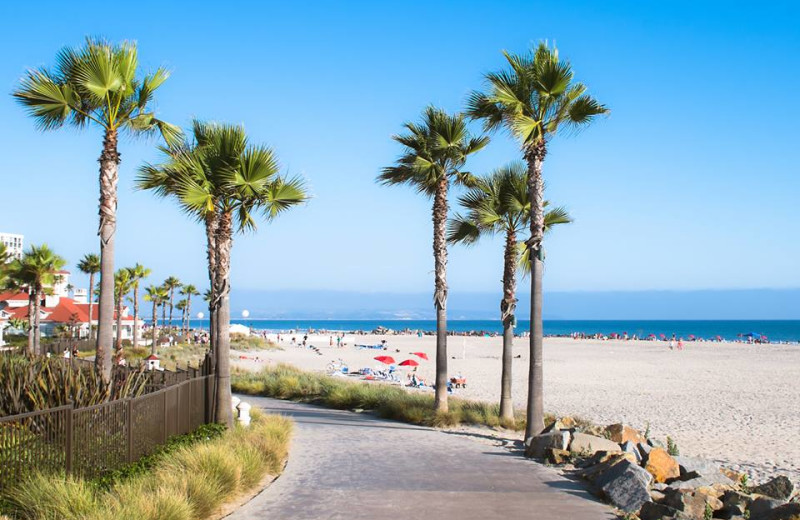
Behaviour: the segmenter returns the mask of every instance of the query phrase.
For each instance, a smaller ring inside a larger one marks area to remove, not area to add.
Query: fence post
[[[67,410],[66,417],[66,421],[65,460],[65,466],[66,474],[69,475],[72,473],[73,445],[73,408],[71,407]]]
[[[127,426],[127,459],[128,463],[134,463],[134,449],[133,417],[133,399],[127,399],[127,416],[126,420]]]

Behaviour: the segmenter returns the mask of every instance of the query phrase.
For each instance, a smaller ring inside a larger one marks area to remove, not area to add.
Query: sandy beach
[[[652,436],[663,440],[668,434],[677,441],[682,455],[706,458],[746,471],[757,479],[780,472],[800,481],[800,356],[798,345],[752,345],[736,343],[687,343],[683,351],[670,351],[665,342],[578,340],[548,337],[545,341],[545,407],[547,412],[583,417],[601,424],[624,422],[642,430],[649,424]],[[419,374],[432,381],[434,374],[435,337],[346,335],[344,348],[330,347],[330,335],[311,335],[308,342],[319,349],[320,354],[308,348],[291,346],[289,334],[280,343],[284,350],[258,353],[259,361],[253,359],[255,353],[241,353],[249,359],[237,359],[235,365],[254,370],[268,363],[287,363],[307,370],[324,371],[331,361],[341,359],[352,369],[382,366],[372,358],[379,355],[392,355],[398,362],[410,358],[420,361]],[[467,388],[456,392],[456,396],[493,402],[499,398],[501,338],[467,337],[449,337],[449,375],[461,374],[468,379]],[[514,346],[514,400],[517,407],[524,407],[527,389],[528,342],[526,338],[516,338]],[[387,350],[358,350],[353,344],[378,344],[386,339]],[[431,361],[425,361],[409,354],[418,351],[427,353]]]

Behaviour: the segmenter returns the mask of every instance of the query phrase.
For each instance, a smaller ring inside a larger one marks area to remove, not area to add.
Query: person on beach
[[[675,341],[674,337],[670,339],[668,345],[670,350],[674,350],[675,346]]]
[[[677,343],[677,349],[679,350],[683,350],[683,340],[684,339],[680,338]]]

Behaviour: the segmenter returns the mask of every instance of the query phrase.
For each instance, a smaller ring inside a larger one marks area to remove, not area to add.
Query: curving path
[[[241,396],[254,406],[291,417],[296,425],[289,461],[282,476],[263,492],[228,518],[235,520],[268,519],[426,519],[444,518],[458,520],[502,518],[511,520],[517,518],[588,520],[614,518],[609,508],[593,499],[580,485],[563,478],[553,470],[525,459],[504,449],[481,443],[457,434],[380,419],[367,415],[272,399]]]

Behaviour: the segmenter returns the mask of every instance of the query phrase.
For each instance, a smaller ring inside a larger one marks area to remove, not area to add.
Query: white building
[[[23,252],[24,235],[5,233],[0,232],[0,242],[6,247],[7,251],[10,255],[10,260],[17,259],[21,259]]]

